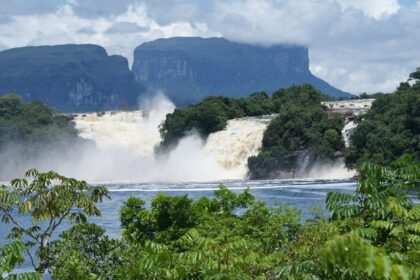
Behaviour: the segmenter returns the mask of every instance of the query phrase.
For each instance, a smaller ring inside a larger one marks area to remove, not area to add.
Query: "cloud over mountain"
[[[91,43],[103,45],[112,54],[122,54],[132,61],[132,50],[141,43],[161,37],[184,36],[223,36],[231,40],[255,44],[268,45],[279,43],[296,43],[309,47],[312,72],[339,88],[352,92],[361,92],[390,91],[420,63],[420,54],[417,50],[420,43],[419,29],[420,21],[420,2],[406,0],[403,5],[395,0],[315,0],[259,0],[198,1],[188,0],[172,1],[156,0],[152,1],[106,0],[99,1],[63,0],[58,1],[48,0],[31,1],[18,0],[1,2],[0,21],[0,47],[5,48],[32,45],[74,43]]]

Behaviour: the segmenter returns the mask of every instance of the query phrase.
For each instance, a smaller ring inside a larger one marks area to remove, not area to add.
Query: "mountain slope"
[[[142,93],[143,89],[135,80],[129,69],[127,60],[121,56],[109,56],[104,49],[98,45],[63,45],[15,48],[0,52],[0,95],[12,92],[21,95],[24,100],[39,100],[56,109],[64,111],[90,111],[117,107],[123,105],[136,106],[137,97]]]
[[[142,44],[135,49],[132,70],[137,82],[146,83],[151,87],[163,89],[168,96],[178,105],[185,105],[196,102],[209,95],[221,95],[233,97],[240,97],[247,96],[252,92],[264,90],[271,93],[279,88],[297,84],[310,83],[326,94],[337,97],[352,97],[349,93],[338,90],[312,74],[309,69],[308,48],[290,45],[278,45],[270,47],[256,46],[232,42],[221,38],[175,37],[167,39],[160,39]]]

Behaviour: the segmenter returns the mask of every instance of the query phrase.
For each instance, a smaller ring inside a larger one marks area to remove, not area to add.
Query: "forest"
[[[11,242],[0,249],[0,273],[3,279],[40,279],[46,273],[53,279],[418,279],[420,275],[420,206],[412,200],[419,197],[420,164],[407,154],[385,166],[365,162],[359,168],[360,175],[355,194],[328,193],[325,203],[328,213],[324,213],[319,209],[313,209],[312,218],[302,222],[300,212],[280,203],[270,208],[263,201],[258,201],[246,190],[238,194],[221,185],[214,193],[214,198],[201,197],[193,202],[187,195],[172,197],[161,193],[154,197],[149,208],[140,198],[132,196],[120,208],[121,239],[112,239],[96,224],[88,223],[89,216],[101,216],[96,204],[109,196],[106,188],[88,185],[84,182],[62,176],[53,172],[41,173],[30,169],[26,174],[26,178],[12,180],[10,189],[4,186],[0,187],[0,209],[2,221],[13,225],[9,235]],[[14,267],[22,262],[25,253],[29,254],[34,272],[15,273]],[[59,234],[59,238],[51,238],[64,219],[75,225]],[[17,222],[17,215],[28,215],[32,217],[33,224],[26,228]]]
[[[38,144],[43,144],[61,141],[71,141],[77,138],[77,132],[75,128],[69,125],[69,118],[63,115],[57,115],[52,109],[38,101],[24,102],[18,94],[9,94],[0,96],[0,147],[10,142],[17,143],[27,146]]]
[[[382,164],[387,164],[402,154],[407,153],[413,155],[418,161],[420,158],[420,67],[415,72],[411,73],[407,82],[402,82],[393,94],[381,95],[377,97],[371,108],[366,115],[360,117],[357,121],[358,125],[355,129],[351,137],[351,145],[346,152],[346,165],[352,167],[359,164],[364,161],[369,160]]]
[[[253,179],[260,179],[278,177],[284,173],[288,176],[292,176],[298,165],[301,158],[307,155],[311,163],[322,162],[333,162],[337,154],[344,154],[346,166],[350,168],[354,168],[367,160],[380,164],[387,164],[396,159],[403,154],[411,154],[417,161],[420,157],[420,118],[420,71],[418,68],[415,72],[411,73],[407,81],[401,83],[395,92],[390,94],[378,94],[374,95],[375,100],[370,111],[356,120],[357,126],[351,135],[349,147],[345,149],[342,134],[344,116],[328,114],[327,108],[320,103],[331,98],[324,95],[310,85],[294,86],[276,91],[270,96],[264,92],[254,93],[248,98],[209,97],[194,105],[181,109],[176,109],[172,114],[168,114],[160,129],[162,141],[159,149],[163,150],[177,144],[180,139],[192,130],[196,130],[205,138],[211,133],[226,128],[227,120],[247,116],[254,116],[276,114],[275,118],[271,121],[263,135],[263,144],[259,154],[248,159],[249,177]]]

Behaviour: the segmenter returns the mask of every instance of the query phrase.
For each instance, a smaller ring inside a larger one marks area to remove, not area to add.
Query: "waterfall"
[[[84,114],[77,114],[74,119],[75,127],[78,131],[80,137],[94,141],[99,149],[104,149],[115,146],[124,149],[141,157],[152,156],[154,151],[154,147],[160,142],[160,135],[158,129],[159,124],[164,120],[167,114],[173,112],[175,106],[167,99],[163,95],[158,95],[151,101],[149,100],[142,103],[143,110],[126,112],[122,111]]]
[[[262,145],[263,134],[274,115],[255,117],[248,117],[229,120],[225,129],[211,134],[205,140],[195,132],[191,131],[179,141],[178,145],[161,157],[155,157],[155,148],[161,141],[158,127],[165,119],[167,114],[173,112],[175,106],[163,95],[155,93],[155,97],[140,102],[139,111],[112,111],[96,113],[76,114],[73,121],[80,137],[91,140],[91,143],[75,143],[52,151],[48,150],[39,150],[39,157],[28,159],[25,154],[19,155],[19,165],[10,165],[6,171],[15,172],[18,176],[28,169],[34,167],[42,171],[55,170],[63,175],[85,180],[89,182],[111,182],[120,183],[124,182],[213,181],[232,179],[245,179],[248,171],[247,164],[248,158],[257,154]],[[332,164],[316,163],[312,164],[306,154],[300,162],[301,172],[295,173],[301,178],[339,178],[351,176],[345,168],[342,159]],[[357,125],[351,121],[345,124],[342,134],[347,147],[352,129]],[[366,104],[356,110],[367,110]],[[337,105],[338,110],[342,110],[343,106]]]
[[[205,145],[205,150],[209,152],[223,168],[230,171],[234,177],[245,178],[248,170],[247,165],[248,158],[257,154],[262,145],[263,134],[268,124],[273,117],[274,116],[264,116],[260,117],[251,117],[229,120],[227,126],[224,130],[210,134]]]
[[[74,119],[75,127],[78,131],[80,137],[87,139],[93,140],[99,149],[103,150],[109,147],[116,146],[123,148],[132,153],[142,156],[148,156],[152,155],[154,146],[159,143],[160,139],[159,133],[157,129],[159,122],[149,121],[147,115],[144,111],[134,111],[132,112],[104,112],[102,116],[95,113],[91,114],[83,114],[77,115]]]
[[[201,181],[235,179],[245,179],[248,170],[247,161],[249,157],[257,154],[262,144],[263,133],[273,116],[249,117],[229,120],[225,129],[211,134],[204,140],[197,134],[192,132],[179,141],[179,145],[162,157],[155,158],[154,150],[161,140],[158,129],[159,124],[165,119],[166,114],[173,111],[173,106],[164,104],[145,110],[126,112],[111,112],[80,114],[75,116],[74,123],[80,137],[92,140],[96,143],[96,151],[88,151],[89,159],[85,164],[83,158],[78,162],[79,170],[90,165],[95,167],[94,172],[82,173],[88,180],[99,181],[116,181],[124,179],[130,181]],[[71,173],[77,177],[78,172]],[[113,165],[115,170],[111,171]]]
[[[248,117],[229,120],[225,129],[211,134],[204,140],[197,134],[192,132],[179,141],[179,145],[161,158],[154,158],[154,149],[161,139],[158,130],[159,124],[164,120],[167,113],[172,112],[173,108],[167,104],[145,110],[126,112],[105,112],[101,114],[94,113],[77,115],[74,119],[75,125],[81,137],[93,140],[96,144],[97,151],[89,151],[87,156],[78,162],[79,171],[74,174],[79,176],[80,170],[90,170],[82,173],[83,177],[95,181],[134,181],[138,182],[163,181],[204,181],[234,179],[245,179],[248,171],[247,161],[250,156],[256,155],[261,147],[264,132],[270,121],[274,116]],[[309,167],[309,158],[307,154],[302,158],[297,175],[301,178],[346,178],[353,177],[354,173],[346,169],[342,159],[330,164],[315,163]],[[354,123],[350,122],[343,128],[343,136],[347,146],[350,130],[354,128]],[[94,172],[87,166],[95,166]]]
[[[350,143],[350,138],[352,131],[357,125],[354,121],[348,121],[343,128],[342,133],[344,142],[346,147],[349,147]]]

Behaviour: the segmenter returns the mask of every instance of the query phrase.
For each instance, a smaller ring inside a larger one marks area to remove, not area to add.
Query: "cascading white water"
[[[345,179],[354,177],[356,174],[355,170],[351,170],[346,168],[343,158],[337,158],[334,162],[324,163],[316,163],[308,170],[305,173],[302,177],[314,179]],[[341,132],[346,147],[348,147],[350,143],[350,138],[352,131],[357,125],[354,121],[348,121],[344,126]]]
[[[101,114],[94,113],[88,114],[78,114],[74,119],[75,127],[79,132],[79,136],[83,138],[93,140],[99,149],[104,149],[115,146],[122,148],[143,157],[153,155],[154,148],[160,141],[160,135],[158,129],[159,124],[165,119],[166,114],[171,113],[175,107],[172,103],[162,96],[159,96],[152,100],[155,100],[143,105],[144,109],[139,111],[123,112],[105,112]]]
[[[357,125],[354,121],[348,121],[343,128],[342,133],[344,141],[346,147],[349,147],[350,143],[350,138],[352,131]]]
[[[205,142],[197,133],[192,132],[179,141],[178,145],[164,156],[156,158],[154,154],[154,150],[161,140],[158,129],[159,124],[165,119],[166,115],[174,110],[174,106],[165,96],[157,94],[154,98],[148,99],[141,103],[139,111],[125,112],[112,112],[81,114],[76,115],[74,119],[75,126],[81,137],[92,140],[95,144],[77,143],[52,151],[40,151],[39,158],[27,159],[23,153],[20,157],[22,165],[9,167],[20,174],[29,168],[35,167],[42,171],[54,170],[64,175],[86,180],[90,182],[111,182],[120,183],[124,182],[193,181],[216,181],[228,179],[245,179],[247,172],[247,161],[249,157],[257,154],[261,146],[264,132],[269,122],[275,116],[251,117],[229,120],[224,130],[211,134]],[[332,165],[316,164],[306,171],[307,161],[302,161],[305,173],[298,176],[316,178],[335,178],[350,177],[342,162],[337,162]],[[347,123],[343,133],[347,145],[349,133],[353,127],[354,123]]]
[[[95,181],[115,181],[124,179],[130,181],[200,181],[232,179],[246,179],[248,157],[257,154],[261,145],[263,134],[272,116],[258,117],[251,117],[229,120],[225,129],[209,135],[207,142],[200,138],[197,134],[192,132],[181,140],[176,148],[170,151],[165,157],[154,158],[154,149],[161,141],[158,129],[159,124],[165,119],[166,114],[172,112],[175,107],[162,97],[145,110],[128,112],[107,112],[100,114],[79,114],[74,118],[75,126],[81,137],[95,141],[97,152],[89,152],[89,164],[94,160],[95,171],[93,177],[91,173],[83,174],[85,178]],[[115,172],[109,172],[112,161],[116,161]],[[95,161],[100,153],[101,162]],[[101,170],[106,170],[108,174],[101,174]],[[115,174],[114,178],[111,174]]]
[[[154,155],[154,148],[161,141],[157,126],[165,119],[166,114],[172,112],[174,107],[164,98],[145,110],[128,112],[106,112],[101,115],[95,113],[77,115],[74,120],[80,136],[94,141],[100,154],[100,163],[94,158],[98,157],[97,152],[90,152],[88,162],[95,161],[95,175],[83,173],[83,177],[96,181],[202,181],[232,179],[245,179],[248,171],[247,162],[249,157],[257,154],[262,144],[263,133],[273,116],[251,117],[229,120],[225,129],[209,135],[206,142],[195,133],[192,133],[180,140],[178,146],[162,158],[156,159]],[[334,163],[324,164],[314,164],[310,169],[300,173],[299,177],[304,178],[328,179],[333,178],[351,178],[355,173],[346,169],[342,160]],[[355,124],[346,125],[343,131],[343,136],[347,146],[350,131]],[[110,165],[114,161],[118,162],[113,171]],[[88,165],[82,162],[82,166]]]
[[[261,148],[263,135],[266,128],[273,116],[264,116],[260,117],[251,117],[229,120],[226,129],[209,135],[204,149],[209,152],[224,169],[232,171],[232,175],[237,178],[245,178],[248,170],[247,167],[247,161],[249,157],[258,154],[258,150]]]

